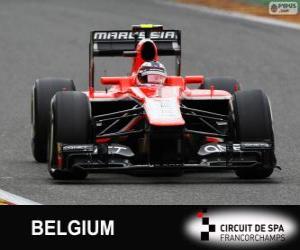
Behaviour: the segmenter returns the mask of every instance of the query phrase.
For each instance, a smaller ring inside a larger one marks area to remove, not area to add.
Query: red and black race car
[[[32,94],[32,126],[33,130],[32,147],[33,156],[39,162],[48,162],[50,175],[55,179],[83,179],[90,173],[153,173],[158,174],[163,173],[178,174],[189,172],[224,170],[233,170],[240,178],[265,178],[270,176],[276,166],[276,160],[274,152],[274,138],[272,126],[272,115],[268,98],[261,90],[250,90],[242,91],[238,82],[231,78],[195,76],[181,76],[181,32],[177,30],[166,30],[160,25],[150,25],[134,25],[131,30],[93,31],[90,36],[89,53],[89,87],[87,92],[76,91],[73,80],[54,78],[43,78],[35,81]],[[104,85],[112,85],[107,91],[94,91],[94,57],[123,56],[133,58],[131,73],[127,76],[100,77],[100,82]],[[167,75],[164,68],[159,61],[159,56],[174,56],[176,64],[176,75]]]

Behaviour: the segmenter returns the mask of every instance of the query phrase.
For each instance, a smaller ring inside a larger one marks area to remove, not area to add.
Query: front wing
[[[269,159],[265,157],[269,152],[274,150],[273,145],[265,142],[244,142],[240,143],[209,143],[202,145],[198,151],[198,160],[190,162],[181,162],[170,164],[163,163],[161,164],[152,164],[145,156],[145,161],[141,163],[133,163],[134,153],[128,146],[114,143],[106,144],[58,144],[60,156],[63,160],[65,169],[81,169],[93,173],[126,173],[171,171],[175,170],[185,172],[207,172],[225,170],[237,170],[243,168],[254,168],[268,165],[273,168],[275,164],[270,164]]]

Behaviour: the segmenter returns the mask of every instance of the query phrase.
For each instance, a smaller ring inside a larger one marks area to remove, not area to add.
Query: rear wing
[[[115,30],[113,31],[92,31],[90,39],[90,51],[94,57],[113,56],[123,56],[128,51],[134,51],[138,42],[143,39],[148,37],[146,35],[147,32],[142,30],[135,32],[131,30]],[[180,55],[181,51],[181,34],[179,30],[164,30],[160,31],[149,31],[149,38],[155,42],[157,46],[159,55],[169,56]]]
[[[175,56],[175,60],[176,74],[179,76],[181,72],[181,30],[164,30],[161,25],[147,25],[136,25],[132,26],[132,30],[121,30],[99,31],[93,31],[90,33],[89,54],[89,91],[91,95],[94,91],[94,57],[102,57],[125,56],[134,56],[134,52],[139,41],[145,38],[149,38],[154,41],[157,47],[159,56]]]

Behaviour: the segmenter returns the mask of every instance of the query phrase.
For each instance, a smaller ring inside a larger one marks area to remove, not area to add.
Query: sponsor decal
[[[199,155],[203,156],[216,153],[224,153],[227,151],[226,146],[226,144],[224,143],[216,144],[218,143],[211,143],[201,146],[201,147],[198,152],[198,156]],[[241,144],[232,144],[232,150],[235,152],[241,152]]]
[[[94,41],[113,40],[134,40],[134,34],[137,34],[138,38],[138,40],[141,40],[145,38],[145,32],[143,31],[138,32],[126,31],[98,31],[94,32],[93,37]],[[177,40],[177,32],[175,31],[163,31],[159,32],[151,32],[150,35],[150,39],[157,40]]]
[[[279,246],[293,240],[297,234],[298,230],[296,223],[294,219],[280,212],[269,209],[253,208],[226,208],[222,209],[203,210],[199,211],[187,218],[184,224],[184,234],[192,241],[199,244],[213,247],[221,247],[238,248],[243,247],[252,248],[274,246]]]
[[[235,144],[215,143],[209,143],[202,146],[201,147],[198,152],[198,156],[199,155],[203,156],[216,153],[226,153],[228,149],[228,147],[234,152],[241,152],[249,150],[261,150],[272,149],[272,145],[268,143],[260,142],[247,142],[239,144],[233,143]]]
[[[179,106],[177,100],[170,98],[153,98],[148,100],[147,99],[147,103],[148,109],[147,110],[148,114],[154,118],[162,121],[163,122],[176,119],[182,119],[182,117]]]
[[[272,145],[268,143],[265,143],[261,142],[263,143],[257,142],[258,143],[254,142],[244,142],[246,143],[242,143],[241,146],[242,149],[268,149],[272,148]]]
[[[94,150],[94,145],[63,145],[62,147],[62,151],[65,152],[79,152],[77,151],[86,152],[93,152]]]
[[[269,3],[269,14],[272,15],[297,15],[298,13],[298,3],[293,1],[289,2],[283,1],[273,1]]]
[[[135,155],[134,154],[130,148],[123,145],[116,144],[112,144],[108,146],[108,154],[115,154],[127,157],[131,157]]]

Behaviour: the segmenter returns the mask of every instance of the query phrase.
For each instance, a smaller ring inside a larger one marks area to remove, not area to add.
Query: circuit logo
[[[207,228],[201,230],[200,235],[200,240],[203,241],[208,241],[210,233],[215,232],[215,226],[214,224],[210,224],[209,219],[209,217],[204,215],[207,211],[207,209],[201,209],[203,210],[197,213],[197,218],[201,220],[202,221],[202,225]]]
[[[242,247],[253,248],[283,245],[293,241],[298,231],[298,226],[295,220],[287,215],[279,211],[266,208],[252,208],[236,207],[234,208],[211,208],[193,212],[186,220],[183,227],[185,236],[195,243],[209,247],[221,247],[240,248]]]

